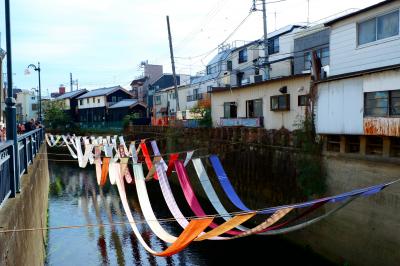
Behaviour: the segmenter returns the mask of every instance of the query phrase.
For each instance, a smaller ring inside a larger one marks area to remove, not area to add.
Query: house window
[[[311,52],[305,52],[304,55],[304,69],[306,70],[310,70],[311,68]]]
[[[268,41],[268,53],[270,54],[274,54],[279,52],[279,37],[274,37],[276,38],[273,38],[269,40]]]
[[[214,65],[210,65],[206,67],[207,74],[213,74],[217,72],[217,65],[213,64]]]
[[[100,99],[97,99],[97,103],[100,103]]]
[[[31,96],[31,100],[35,100],[35,99],[34,95],[32,98]]]
[[[320,59],[322,67],[323,66],[329,65],[329,58],[330,54],[329,51],[329,47],[326,47],[316,50],[317,57]],[[312,65],[312,51],[309,51],[304,53],[304,69],[306,70],[310,70]]]
[[[212,85],[208,85],[210,86],[207,86],[207,92],[212,92],[212,87],[213,89]]]
[[[232,71],[233,67],[232,69],[232,62],[233,61],[229,60],[227,62],[227,69],[228,71]]]
[[[93,96],[92,101],[93,99],[93,103],[95,103],[95,98]]]
[[[386,116],[388,115],[389,107],[389,92],[385,91],[383,92],[371,92],[365,93],[365,116]]]
[[[224,118],[237,118],[237,107],[236,102],[225,102],[224,105]]]
[[[361,45],[390,37],[395,36],[399,34],[399,12],[397,9],[396,11],[365,21],[358,24],[358,45]]]
[[[89,98],[87,98],[87,102],[89,105]]]
[[[283,94],[285,95],[281,95],[271,96],[270,101],[271,107],[271,111],[286,111],[290,110],[290,95],[288,94]]]
[[[298,106],[309,106],[309,95],[299,95],[298,98]]]
[[[37,104],[32,104],[32,111],[36,111],[37,109]]]
[[[159,95],[155,96],[155,103],[156,105],[160,105],[161,103],[161,97],[162,96]]]
[[[254,100],[250,100],[246,101],[246,114],[248,118],[252,118],[263,117],[262,104],[262,99],[256,99]]]
[[[83,99],[80,99],[80,105],[83,105]]]
[[[240,50],[239,53],[238,63],[240,64],[241,63],[247,62],[248,58],[247,48]]]
[[[117,101],[117,97],[116,96],[112,96],[112,100],[110,101],[115,102]]]

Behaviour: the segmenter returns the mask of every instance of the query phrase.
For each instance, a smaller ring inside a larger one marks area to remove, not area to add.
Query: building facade
[[[235,126],[262,127],[266,129],[279,129],[284,128],[289,130],[293,130],[297,128],[297,124],[303,119],[308,105],[308,93],[310,81],[310,77],[307,73],[295,76],[285,77],[265,81],[234,88],[214,88],[211,94],[211,107],[212,119],[214,127]]]
[[[65,112],[74,122],[78,122],[79,120],[78,97],[88,92],[86,89],[81,89],[83,90],[79,90],[66,93],[63,94],[54,99],[55,101],[59,102]]]
[[[78,97],[77,98],[78,102],[79,122],[96,122],[111,121],[109,115],[109,108],[113,105],[123,100],[130,99],[134,96],[131,93],[119,86],[98,89],[90,91]]]
[[[394,156],[400,156],[400,56],[400,39],[399,30],[400,22],[399,18],[400,0],[394,1],[384,1],[362,10],[326,23],[331,32],[330,39],[330,75],[318,84],[318,99],[316,111],[316,131],[325,137],[327,150],[375,155]]]
[[[35,91],[23,90],[22,91],[17,93],[16,96],[17,121],[20,123],[24,123],[32,119],[37,119],[38,117],[38,109],[39,105],[38,98],[35,94]]]

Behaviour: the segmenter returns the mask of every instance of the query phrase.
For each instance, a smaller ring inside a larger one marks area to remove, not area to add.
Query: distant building
[[[64,93],[53,100],[60,102],[62,106],[62,107],[68,116],[75,122],[79,121],[79,117],[78,100],[77,98],[82,95],[88,92],[86,89],[79,90],[66,93],[65,92],[65,86],[64,89]]]
[[[79,122],[95,122],[112,121],[112,117],[109,116],[109,108],[113,105],[123,100],[128,99],[132,99],[133,95],[129,92],[120,86],[114,86],[116,87],[102,88],[90,91],[78,97],[77,98],[78,102]]]
[[[16,94],[16,102],[17,120],[19,123],[23,123],[32,119],[37,119],[38,117],[38,99],[34,92],[35,91],[24,90],[22,90]]]
[[[161,65],[154,65],[150,64],[149,65],[147,61],[141,63],[141,67],[142,66],[144,71],[143,76],[136,79],[132,81],[130,85],[131,87],[131,91],[133,95],[134,99],[138,99],[140,101],[138,102],[143,102],[148,103],[148,98],[149,86],[159,79],[163,74],[163,66]]]

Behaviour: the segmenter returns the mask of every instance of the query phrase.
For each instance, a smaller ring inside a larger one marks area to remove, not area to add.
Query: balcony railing
[[[40,147],[44,140],[44,128],[39,128],[18,136],[18,153],[15,154],[14,142],[10,140],[0,143],[0,208],[9,197],[20,191],[20,179],[22,175],[28,172],[28,166],[33,163],[33,158],[38,154]],[[17,160],[15,165],[14,162],[15,155]],[[17,163],[18,169],[14,168]]]
[[[236,126],[253,127],[263,127],[263,117],[258,117],[256,118],[220,118],[220,125],[223,127],[232,127]]]

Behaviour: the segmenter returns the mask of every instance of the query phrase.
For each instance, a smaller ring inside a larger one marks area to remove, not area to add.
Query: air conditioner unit
[[[263,78],[262,75],[254,75],[254,83],[262,82]]]

